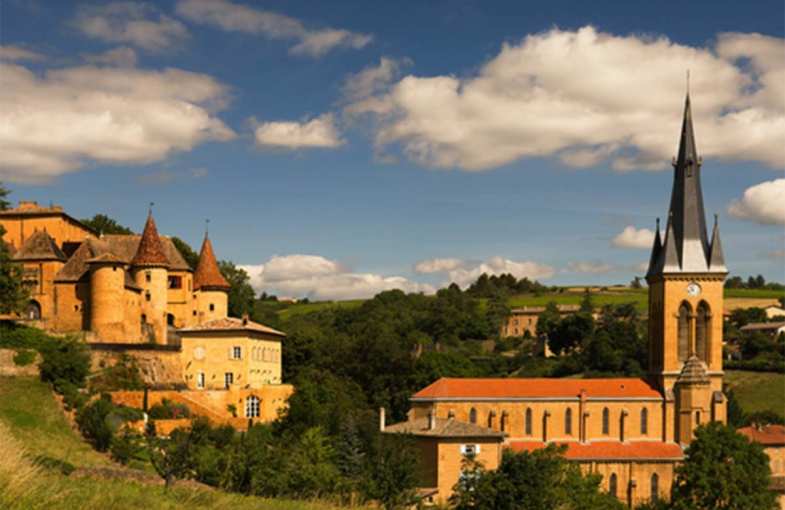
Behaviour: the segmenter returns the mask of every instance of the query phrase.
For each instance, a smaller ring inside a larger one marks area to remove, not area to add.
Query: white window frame
[[[240,346],[233,346],[232,349],[232,354],[231,359],[236,360],[241,360],[242,358],[242,347]]]
[[[460,449],[461,455],[465,456],[472,455],[476,456],[480,454],[481,449],[479,444],[461,444]]]
[[[196,380],[196,384],[198,389],[204,389],[205,387],[206,378],[205,373],[201,371],[197,373]]]
[[[225,372],[224,377],[225,387],[228,388],[234,383],[234,376],[233,372]]]
[[[256,418],[260,417],[260,409],[261,399],[260,399],[254,395],[252,395],[246,398],[245,414],[247,418]]]

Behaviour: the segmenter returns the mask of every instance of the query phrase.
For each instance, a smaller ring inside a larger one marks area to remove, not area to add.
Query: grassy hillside
[[[92,450],[67,423],[47,386],[33,378],[16,378],[0,377],[0,508],[11,510],[60,509],[66,510],[143,509],[197,509],[230,508],[241,510],[331,510],[337,508],[327,504],[240,496],[219,491],[180,485],[166,492],[163,487],[124,480],[101,480],[65,476],[57,466],[66,462],[77,468],[99,467],[113,465],[108,458]]]
[[[725,381],[734,392],[745,412],[749,412],[769,410],[773,411],[785,417],[785,374],[769,372],[759,372],[732,370],[726,370],[725,375]]]

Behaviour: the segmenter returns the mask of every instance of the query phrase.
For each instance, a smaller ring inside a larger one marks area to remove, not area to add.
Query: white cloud
[[[573,31],[554,30],[529,36],[517,44],[507,44],[474,75],[463,79],[451,75],[430,77],[406,76],[383,93],[359,101],[349,109],[376,114],[380,121],[374,140],[378,146],[400,145],[408,157],[427,166],[485,170],[530,157],[558,156],[566,164],[580,167],[600,164],[607,160],[616,170],[664,169],[677,147],[684,93],[685,70],[690,68],[693,114],[700,152],[707,158],[757,161],[773,167],[782,167],[781,140],[785,138],[785,50],[783,39],[755,34],[719,34],[714,47],[693,47],[674,43],[663,37],[617,36],[586,27]]]
[[[319,117],[304,122],[284,121],[275,121],[260,123],[255,130],[255,138],[258,145],[288,149],[311,148],[336,148],[344,143],[335,124],[332,114],[325,114]]]
[[[162,160],[172,152],[189,150],[203,141],[230,139],[234,134],[214,113],[226,104],[227,89],[210,76],[174,69],[160,71],[86,66],[49,70],[39,76],[21,65],[0,64],[0,154],[0,179],[31,182],[44,182],[61,174],[78,169],[91,161],[112,164],[139,164]]]
[[[474,265],[466,263],[462,267],[447,271],[449,282],[454,283],[463,288],[467,287],[484,273],[491,275],[498,275],[508,273],[520,279],[525,277],[534,280],[548,279],[553,276],[555,272],[553,267],[531,261],[516,261],[496,256],[490,258],[484,262]]]
[[[465,264],[463,260],[456,258],[432,258],[434,259],[429,259],[418,262],[415,266],[415,272],[423,274],[439,273],[448,272],[463,267]]]
[[[624,228],[622,232],[615,236],[612,241],[613,246],[621,248],[644,249],[649,249],[652,247],[654,240],[655,232],[646,228],[636,229],[634,226],[630,225]]]
[[[101,5],[81,6],[78,10],[77,15],[73,22],[75,27],[87,36],[109,42],[131,44],[149,51],[159,51],[177,48],[188,36],[188,32],[182,23],[159,12],[157,8],[149,4],[136,2],[113,2]]]
[[[31,61],[40,61],[45,59],[44,55],[17,46],[9,45],[0,45],[0,61],[20,61],[24,60]]]
[[[728,208],[728,212],[734,217],[748,220],[763,224],[774,224],[785,225],[785,178],[770,180],[751,187],[746,190],[741,198],[733,201]]]
[[[315,30],[306,28],[300,20],[273,12],[249,7],[225,0],[180,0],[177,5],[177,12],[182,16],[194,22],[212,25],[228,31],[235,31],[264,36],[273,39],[298,41],[289,50],[291,54],[318,57],[338,48],[362,48],[371,42],[372,36],[340,29],[327,28]]]
[[[567,267],[568,272],[592,274],[606,274],[618,270],[618,267],[613,265],[596,261],[580,261],[576,262],[570,262]]]
[[[343,88],[344,94],[347,98],[356,100],[367,98],[377,93],[385,91],[387,87],[398,75],[402,63],[387,57],[381,57],[378,65],[369,66],[357,73],[349,75],[345,81]]]
[[[433,293],[435,289],[429,285],[417,283],[400,276],[386,276],[378,274],[352,272],[337,262],[317,255],[308,255],[295,254],[283,256],[274,256],[264,264],[239,266],[248,272],[252,285],[257,292],[263,291],[318,300],[335,300],[369,298],[385,290],[400,289],[406,292],[416,292]]]
[[[83,57],[86,62],[94,64],[124,67],[135,67],[137,62],[137,54],[131,47],[119,47],[99,54],[84,54]]]

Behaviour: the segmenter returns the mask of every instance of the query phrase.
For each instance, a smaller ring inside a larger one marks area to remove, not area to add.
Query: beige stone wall
[[[54,286],[55,290],[54,313],[54,320],[51,326],[54,331],[59,332],[76,332],[89,329],[89,304],[90,286],[89,282],[56,282]]]
[[[256,387],[267,384],[281,384],[281,344],[277,337],[254,334],[253,338],[239,333],[211,332],[209,336],[201,333],[186,333],[181,333],[181,343],[184,372],[184,380],[190,389],[199,389],[197,383],[199,373],[205,373],[205,390],[225,388],[225,374],[232,373],[235,387]],[[234,347],[239,347],[241,355],[239,359],[234,358]]]
[[[179,289],[170,287],[167,288],[167,313],[174,316],[174,324],[177,329],[192,326],[197,324],[196,304],[196,300],[192,289],[193,285],[193,276],[191,272],[187,271],[169,271],[169,277],[180,277],[181,285]]]
[[[104,342],[116,342],[120,343],[127,342],[125,322],[126,308],[124,300],[125,270],[121,264],[93,264],[90,269],[90,330]]]
[[[137,286],[141,288],[141,313],[145,315],[146,322],[152,326],[155,343],[166,344],[167,338],[167,304],[168,272],[165,268],[155,267],[134,268],[134,279]]]
[[[770,460],[770,465],[772,476],[785,476],[785,446],[773,446],[769,447],[765,447],[764,450]]]
[[[135,359],[140,369],[144,382],[150,386],[183,384],[182,374],[183,370],[179,351],[160,351],[126,348],[121,351],[92,349],[92,368],[95,370],[115,364],[122,354],[127,354]]]
[[[600,474],[602,478],[601,489],[609,493],[611,476],[616,473],[617,484],[616,497],[630,506],[635,506],[650,500],[652,495],[652,475],[657,473],[658,479],[657,484],[658,494],[661,499],[669,499],[676,464],[672,461],[656,462],[649,461],[631,462],[614,462],[597,461],[593,462],[580,462],[581,468],[584,473]]]
[[[55,320],[55,299],[54,276],[62,267],[63,263],[59,261],[38,261],[23,263],[24,280],[28,282],[36,281],[36,284],[30,287],[30,299],[35,301],[41,306],[41,319],[45,328],[51,328]]]
[[[222,291],[200,290],[195,292],[197,316],[197,323],[202,324],[212,320],[226,318],[228,315],[228,294]]]
[[[464,456],[461,448],[466,445],[473,445],[480,450],[475,459],[489,470],[497,469],[501,461],[502,447],[501,442],[482,438],[462,438],[460,439],[439,439],[436,444],[438,463],[437,470],[437,486],[438,492],[435,498],[436,502],[445,503],[452,493],[453,488],[458,481],[461,473]]]
[[[582,403],[578,399],[559,401],[537,401],[461,402],[413,403],[412,418],[426,417],[432,407],[439,418],[448,418],[452,412],[455,420],[469,422],[472,407],[477,410],[477,424],[502,431],[502,417],[505,412],[507,417],[504,432],[508,433],[511,441],[522,440],[541,440],[556,441],[579,440],[621,440],[623,428],[625,440],[666,440],[665,420],[663,416],[663,402],[655,400],[629,400],[625,401],[613,400],[601,401],[589,400]],[[532,434],[525,434],[525,416],[527,408],[532,410]],[[609,434],[603,434],[602,417],[605,407],[609,412]],[[572,433],[568,435],[566,427],[566,414],[568,408],[572,410]],[[641,426],[643,408],[649,413],[645,434]],[[582,421],[580,417],[589,413]],[[626,413],[622,420],[622,412]]]
[[[15,249],[19,249],[32,234],[37,231],[46,231],[54,240],[61,249],[65,242],[80,243],[87,238],[96,238],[93,234],[75,222],[61,215],[55,213],[49,216],[20,216],[11,218],[7,217],[0,217],[0,224],[7,230],[3,240],[13,245]]]

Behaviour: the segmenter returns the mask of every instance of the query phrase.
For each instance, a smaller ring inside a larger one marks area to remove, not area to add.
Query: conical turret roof
[[[136,253],[131,261],[131,266],[164,267],[168,267],[169,262],[164,250],[163,244],[159,236],[156,225],[151,212],[150,211]]]
[[[220,271],[209,237],[206,234],[201,249],[198,264],[194,276],[194,290],[229,290],[230,286]]]

